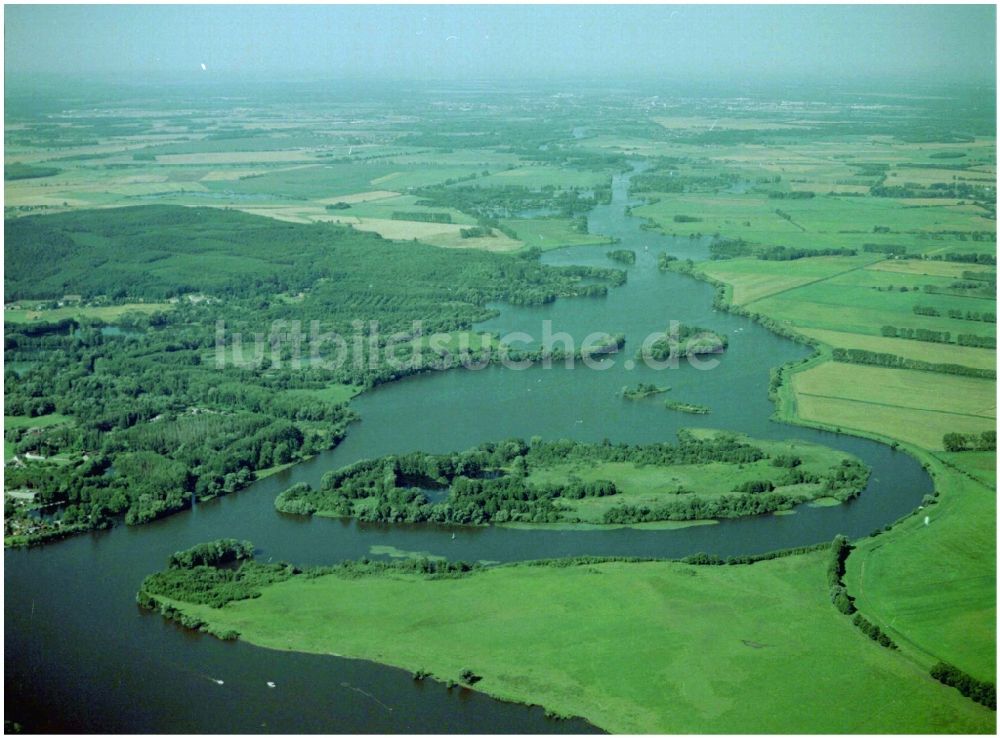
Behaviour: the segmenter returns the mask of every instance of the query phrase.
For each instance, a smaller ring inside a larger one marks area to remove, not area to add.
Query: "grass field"
[[[358,394],[363,388],[351,385],[333,383],[321,389],[289,389],[282,392],[284,396],[327,403],[338,404],[347,402]]]
[[[609,497],[586,497],[578,500],[566,499],[561,501],[572,509],[569,515],[578,516],[583,522],[600,523],[606,510],[622,504],[651,506],[672,499],[683,499],[686,494],[693,493],[706,500],[732,493],[734,487],[745,482],[763,480],[778,481],[786,472],[778,468],[767,458],[756,462],[736,465],[723,463],[680,465],[661,467],[622,462],[583,462],[552,465],[532,470],[528,477],[529,482],[542,485],[577,478],[584,482],[607,480],[614,482],[619,493]],[[813,444],[792,441],[780,442],[744,439],[772,457],[780,455],[796,456],[802,460],[801,470],[819,475],[827,474],[843,460],[851,458],[848,454]],[[821,484],[776,485],[775,491],[814,500],[823,498],[826,493]]]
[[[914,259],[893,259],[880,262],[871,266],[869,269],[902,274],[941,277],[960,278],[963,272],[967,270],[996,272],[996,268],[991,266],[965,264],[941,261]]]
[[[537,165],[535,166],[525,166],[493,173],[487,176],[478,178],[474,184],[485,187],[520,185],[535,188],[550,186],[561,188],[575,187],[586,188],[610,184],[610,173],[605,173],[554,166]]]
[[[37,321],[55,322],[67,318],[92,319],[99,319],[108,322],[113,322],[128,313],[137,313],[150,314],[161,311],[173,309],[173,305],[166,303],[130,303],[121,305],[90,307],[92,306],[76,306],[39,310],[27,308],[8,308],[4,310],[4,321],[12,323],[23,323]]]
[[[244,641],[267,647],[371,659],[457,681],[464,668],[482,677],[475,687],[499,698],[544,705],[555,713],[581,716],[612,732],[638,733],[741,732],[994,732],[995,714],[930,679],[925,670],[903,655],[874,645],[830,605],[825,576],[827,554],[815,553],[744,566],[696,567],[670,563],[577,565],[568,567],[500,567],[461,578],[430,581],[404,574],[346,579],[333,576],[292,580],[265,588],[260,598],[230,604],[220,610],[184,604],[180,608],[222,628],[239,630]],[[859,703],[878,708],[859,710]]]
[[[74,421],[72,417],[55,413],[33,417],[4,415],[3,431],[26,428],[43,428]],[[10,460],[15,454],[15,445],[4,439],[4,460]]]
[[[612,240],[599,234],[580,233],[573,228],[572,220],[556,218],[517,219],[502,219],[502,224],[514,230],[519,240],[529,247],[536,247],[546,250],[568,246],[610,244]]]
[[[446,248],[474,249],[495,252],[510,252],[522,248],[522,243],[495,230],[492,237],[463,238],[461,232],[463,225],[455,224],[429,223],[430,222],[329,215],[315,219],[350,225],[359,230],[376,232],[385,238],[396,240],[418,240],[425,243]]]
[[[864,614],[889,632],[902,648],[909,648],[928,667],[940,659],[951,663],[980,679],[996,681],[995,637],[996,617],[996,490],[964,474],[967,457],[974,468],[990,463],[995,475],[996,454],[959,453],[943,455],[948,461],[930,458],[936,487],[944,489],[940,503],[929,507],[884,536],[862,540],[848,559],[847,585]]]
[[[788,291],[808,284],[827,279],[839,274],[866,266],[879,258],[867,255],[855,257],[817,257],[789,262],[752,259],[737,259],[705,262],[698,265],[698,269],[712,278],[731,284],[733,288],[732,304],[742,306],[769,296]]]
[[[4,429],[11,429],[46,427],[72,421],[71,417],[52,412],[51,414],[33,417],[4,415]]]

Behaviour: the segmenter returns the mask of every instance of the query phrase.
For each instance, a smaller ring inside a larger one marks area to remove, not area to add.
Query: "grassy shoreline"
[[[894,731],[991,732],[994,714],[937,683],[912,659],[872,644],[829,604],[823,573],[828,553],[816,551],[742,565],[702,566],[663,561],[576,561],[494,566],[458,576],[437,577],[399,571],[354,575],[299,576],[262,588],[261,597],[231,603],[220,609],[167,599],[165,603],[221,632],[237,631],[243,641],[262,647],[372,660],[457,685],[466,668],[481,678],[469,687],[506,701],[544,705],[550,713],[580,716],[611,732],[778,732],[792,725],[803,731],[866,732]],[[859,699],[874,699],[886,708],[860,717],[849,707]],[[641,647],[648,657],[635,662],[634,650]],[[801,649],[808,648],[816,659],[802,660]],[[816,689],[801,691],[806,677]]]

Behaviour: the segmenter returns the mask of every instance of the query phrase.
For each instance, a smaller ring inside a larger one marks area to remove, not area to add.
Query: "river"
[[[872,441],[775,423],[767,393],[770,368],[807,355],[809,349],[776,336],[745,318],[713,310],[711,286],[656,268],[658,251],[704,259],[704,240],[662,236],[639,228],[639,220],[626,216],[628,174],[614,177],[612,203],[594,208],[589,219],[591,232],[615,236],[638,256],[626,283],[603,298],[568,299],[532,309],[501,306],[502,315],[479,326],[492,331],[522,330],[538,337],[543,319],[578,340],[593,331],[624,332],[630,342],[605,370],[559,368],[457,370],[410,377],[357,397],[352,404],[362,417],[339,447],[243,490],[152,524],[85,535],[33,549],[5,551],[5,678],[7,719],[21,722],[27,730],[51,732],[406,732],[592,732],[593,727],[581,720],[558,721],[545,718],[541,709],[503,703],[464,689],[448,690],[434,681],[415,682],[408,673],[376,664],[333,657],[268,651],[187,631],[135,606],[134,596],[142,577],[163,567],[170,552],[221,536],[254,540],[262,560],[281,559],[309,565],[365,556],[376,544],[470,560],[504,561],[586,554],[677,557],[701,551],[723,555],[754,553],[830,540],[838,533],[861,537],[913,510],[933,484],[914,458]],[[686,426],[728,428],[762,438],[792,438],[826,444],[857,455],[874,469],[867,489],[851,503],[827,508],[800,506],[793,515],[765,516],[668,531],[623,529],[590,531],[520,530],[504,528],[446,528],[430,525],[362,525],[354,522],[280,515],[272,508],[275,495],[297,481],[316,483],[325,471],[365,457],[419,450],[443,453],[509,437],[646,442],[673,440],[678,429]],[[670,319],[705,326],[730,336],[730,346],[716,368],[704,372],[686,364],[660,372],[626,363],[646,334],[664,330]],[[658,400],[625,402],[620,388],[641,381],[670,385],[672,398],[710,406],[712,414],[695,416],[667,411]],[[545,263],[611,265],[604,246],[549,251]]]

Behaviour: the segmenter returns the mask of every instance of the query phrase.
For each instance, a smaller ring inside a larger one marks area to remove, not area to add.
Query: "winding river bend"
[[[628,269],[628,283],[603,298],[562,300],[540,308],[502,308],[502,315],[481,327],[493,331],[521,330],[539,337],[543,319],[579,340],[593,331],[624,332],[630,341],[606,370],[553,368],[460,370],[412,377],[358,397],[353,404],[362,417],[339,447],[233,495],[149,525],[82,536],[30,550],[5,550],[6,716],[37,732],[590,732],[587,722],[546,720],[541,709],[502,703],[463,689],[448,691],[436,682],[415,682],[408,673],[379,665],[333,657],[268,651],[187,631],[137,608],[133,597],[142,577],[162,567],[171,552],[217,537],[251,538],[263,557],[311,565],[367,555],[377,545],[444,555],[452,559],[504,561],[586,554],[677,557],[701,551],[723,555],[754,553],[829,540],[837,533],[861,537],[911,511],[933,484],[915,459],[871,441],[774,423],[766,393],[770,368],[806,355],[808,350],[738,316],[712,310],[712,287],[684,276],[657,271],[656,254],[663,249],[680,257],[704,257],[705,243],[695,239],[675,239],[646,232],[626,214],[628,174],[614,178],[612,202],[591,212],[590,231],[616,236],[639,257]],[[728,428],[764,438],[793,438],[826,444],[857,455],[874,469],[867,489],[854,501],[831,508],[800,507],[794,515],[760,517],[667,531],[625,529],[590,531],[443,528],[431,525],[387,526],[279,515],[272,506],[276,494],[296,481],[318,482],[324,471],[366,457],[417,450],[442,453],[512,436],[641,442],[672,440],[678,428],[692,426]],[[625,361],[649,332],[664,330],[670,319],[701,325],[729,335],[731,347],[714,370],[704,372],[686,364],[660,372],[641,366],[629,370]],[[710,406],[711,415],[693,416],[666,411],[660,402],[624,402],[618,392],[640,381],[671,385],[673,398]],[[604,247],[584,247],[547,253],[546,263],[608,265]]]

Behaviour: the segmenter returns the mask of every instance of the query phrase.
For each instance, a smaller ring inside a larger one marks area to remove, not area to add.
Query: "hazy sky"
[[[174,72],[196,76],[235,72],[266,75],[298,71],[340,78],[430,79],[584,75],[724,79],[736,76],[893,76],[916,73],[935,80],[960,78],[993,79],[995,68],[995,8],[991,6],[388,6],[5,6],[5,65],[7,73]]]

